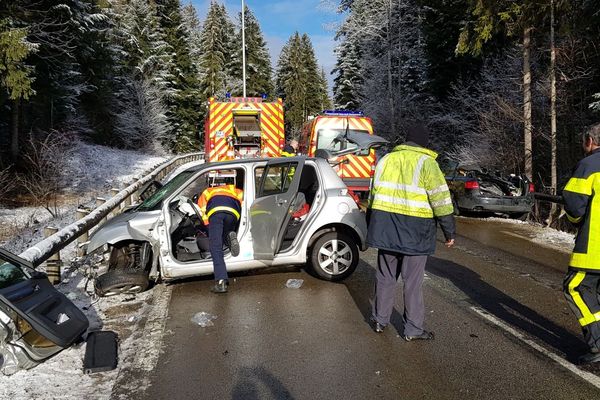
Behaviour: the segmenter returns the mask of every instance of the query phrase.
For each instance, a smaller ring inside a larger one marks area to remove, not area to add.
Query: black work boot
[[[237,257],[238,256],[240,252],[240,248],[236,232],[233,231],[228,233],[227,237],[228,237],[230,252],[233,257]]]
[[[216,281],[214,285],[211,289],[211,292],[216,293],[227,293],[228,291],[228,284],[227,280],[223,279],[221,279]]]
[[[371,319],[370,317],[370,321],[372,325],[373,330],[377,333],[383,333],[384,329],[385,329],[385,325],[381,324],[378,322],[372,317]]]

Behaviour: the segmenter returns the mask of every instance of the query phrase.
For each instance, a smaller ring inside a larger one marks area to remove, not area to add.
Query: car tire
[[[329,281],[340,281],[351,275],[357,267],[359,259],[358,246],[354,239],[348,235],[340,232],[328,232],[318,238],[310,248],[309,257],[311,270],[318,278]]]
[[[105,297],[113,296],[121,294],[135,294],[145,291],[149,285],[148,273],[144,271],[134,271],[110,270],[96,278],[95,283],[95,291],[98,296]]]

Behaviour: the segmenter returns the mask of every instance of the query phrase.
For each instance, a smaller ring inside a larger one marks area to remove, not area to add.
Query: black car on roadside
[[[525,219],[532,209],[534,202],[533,193],[535,189],[533,184],[524,174],[503,174],[496,172],[490,172],[476,166],[465,166],[449,162],[443,168],[446,174],[446,179],[451,195],[456,215],[467,214],[485,216],[483,215],[501,214],[514,218]]]

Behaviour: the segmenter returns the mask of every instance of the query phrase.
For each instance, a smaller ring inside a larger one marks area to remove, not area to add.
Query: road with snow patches
[[[372,249],[363,253],[357,271],[345,282],[336,284],[320,281],[295,268],[273,270],[236,276],[227,295],[209,293],[210,279],[192,280],[154,287],[157,308],[140,333],[139,347],[161,347],[140,357],[120,373],[111,395],[112,399],[594,399],[600,398],[600,368],[576,366],[576,357],[585,350],[579,328],[562,295],[561,286],[568,259],[568,251],[533,239],[530,225],[459,218],[457,245],[451,250],[444,248],[440,235],[437,253],[428,262],[425,286],[426,326],[437,334],[434,342],[405,342],[397,335],[401,328],[402,295],[399,291],[392,325],[382,334],[373,333],[368,323],[377,253]],[[200,327],[190,319],[200,311],[215,316],[212,326]],[[291,278],[304,279],[300,289],[285,288],[285,282]]]

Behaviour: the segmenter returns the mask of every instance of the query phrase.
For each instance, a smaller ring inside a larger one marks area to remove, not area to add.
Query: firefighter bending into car
[[[577,317],[582,329],[584,338],[590,350],[579,358],[580,363],[591,363],[600,362],[600,206],[600,198],[597,194],[600,190],[600,123],[593,126],[583,135],[582,140],[583,149],[586,156],[578,163],[574,173],[564,189],[563,194],[565,209],[568,219],[579,227],[571,257],[568,271],[563,284],[563,291],[571,309]]]
[[[224,259],[223,244],[227,242],[232,256],[238,256],[240,250],[236,232],[237,225],[240,218],[241,209],[241,205],[243,198],[243,191],[232,184],[210,187],[204,190],[198,201],[198,205],[201,210],[203,222],[208,228],[209,243],[209,247],[213,263],[215,284],[211,291],[217,293],[226,293],[228,290],[228,275]]]

